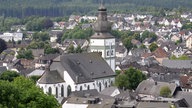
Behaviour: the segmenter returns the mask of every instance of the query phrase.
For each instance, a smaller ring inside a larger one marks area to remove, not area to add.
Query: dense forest
[[[0,0],[0,16],[10,17],[17,17],[21,18],[33,15],[44,16],[56,17],[61,16],[67,16],[73,14],[95,14],[97,8],[100,1],[101,0]],[[169,10],[176,9],[184,9],[182,10],[191,9],[192,7],[192,1],[190,0],[104,0],[105,4],[110,11],[115,12],[128,12],[126,13],[133,12],[154,12],[158,9],[165,9]]]

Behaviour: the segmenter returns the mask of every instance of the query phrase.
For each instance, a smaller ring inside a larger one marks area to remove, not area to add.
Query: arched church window
[[[101,92],[101,83],[99,83],[99,92]]]
[[[105,88],[107,88],[107,82],[105,82]]]
[[[56,98],[58,98],[58,88],[56,86]]]
[[[110,51],[108,49],[107,54],[107,56],[110,56]]]
[[[61,89],[61,97],[64,97],[64,86],[62,84]]]
[[[80,86],[80,91],[82,91],[82,86]]]
[[[87,87],[87,90],[91,89],[90,88],[89,84]]]
[[[71,93],[71,86],[69,84],[67,87],[67,95],[68,97]]]
[[[48,93],[51,94],[52,94],[52,88],[50,86],[48,89]]]
[[[111,54],[112,56],[114,52],[112,51],[114,50],[111,50]]]

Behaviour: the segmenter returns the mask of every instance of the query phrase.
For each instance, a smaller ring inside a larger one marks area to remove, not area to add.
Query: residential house
[[[7,32],[0,35],[1,40],[2,39],[6,41],[6,42],[13,41],[18,41],[23,39],[23,33],[19,32],[11,33]]]
[[[166,51],[159,47],[160,48],[158,48],[153,52],[152,53],[152,57],[153,55],[155,59],[161,64],[164,59],[168,59],[168,53],[167,55]]]
[[[20,60],[22,66],[23,64],[23,67],[28,69],[29,68],[34,68],[35,66],[35,64],[33,60],[21,59]]]
[[[45,71],[46,70],[37,69],[31,72],[32,73],[27,74],[27,77],[36,76],[40,76],[38,77],[42,76]]]
[[[62,55],[54,59],[51,65],[50,66],[50,71],[46,71],[37,83],[37,85],[41,87],[45,93],[50,92],[48,93],[55,95],[57,99],[58,98],[67,97],[70,95],[71,91],[76,91],[89,90],[96,89],[100,92],[104,89],[110,86],[114,83],[115,79],[115,74],[113,71],[104,59],[97,53],[81,53],[77,54],[68,54]]]
[[[109,96],[114,97],[115,97],[120,94],[120,89],[114,86],[113,86],[106,88],[99,93],[101,94]]]
[[[170,108],[170,103],[158,102],[139,102],[136,108]]]
[[[0,75],[5,71],[7,71],[7,67],[5,66],[0,66]]]
[[[80,48],[86,50],[88,48],[89,42],[85,39],[65,39],[63,43],[64,50],[66,51],[70,45],[73,45],[75,49],[76,48],[79,46],[82,47]]]
[[[155,41],[153,38],[146,38],[143,42],[144,45],[148,48],[149,48],[150,44]]]
[[[192,92],[192,76],[182,75],[184,76],[180,76],[180,85],[182,89],[182,91],[188,92]]]
[[[131,42],[133,45],[134,46],[136,46],[138,48],[143,44],[139,41],[135,39],[132,39]]]
[[[173,56],[174,54],[177,58],[181,56],[185,53],[185,50],[181,45],[177,45],[177,47],[172,53]]]
[[[192,35],[190,36],[186,39],[186,47],[190,49],[192,49]]]
[[[180,40],[180,37],[178,35],[174,35],[172,36],[171,37],[171,41],[176,42]]]
[[[47,68],[45,67],[49,66],[49,63],[50,65],[53,60],[54,59],[60,55],[58,54],[46,54],[48,55],[43,55],[39,58],[35,64],[35,68]]]
[[[60,36],[61,38],[63,31],[61,30],[52,30],[49,32],[50,38],[50,42],[56,42],[57,38]]]
[[[191,101],[192,97],[192,93],[191,92],[179,91],[179,93],[178,91],[175,97],[175,98],[180,99],[185,99],[187,104],[188,104],[188,106],[178,107],[181,108],[192,108],[192,102]],[[183,105],[186,103],[181,104]]]
[[[41,56],[44,55],[44,49],[31,49],[33,57],[35,58],[33,59],[37,59]]]
[[[170,60],[166,59],[162,61],[162,65],[169,68],[182,69],[191,69],[192,65],[192,60]]]
[[[138,94],[138,99],[141,100],[147,100],[145,101],[150,100],[148,101],[153,100],[157,100],[159,96],[160,97],[161,97],[160,95],[160,91],[162,87],[168,86],[170,88],[171,92],[171,94],[169,95],[173,96],[175,95],[177,86],[175,83],[159,82],[157,82],[151,79],[147,79],[149,80],[145,80],[140,83],[136,89],[136,93]]]
[[[97,90],[87,90],[83,91],[77,91],[73,92],[70,96],[62,106],[62,108],[78,108],[76,107],[83,108],[111,108],[115,107],[115,102],[117,101],[113,98],[109,96],[102,95],[97,92]]]

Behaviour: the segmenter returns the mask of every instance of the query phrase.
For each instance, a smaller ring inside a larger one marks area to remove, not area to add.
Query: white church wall
[[[88,104],[79,104],[71,103],[67,103],[67,100],[62,106],[62,108],[87,108],[88,106]]]
[[[104,46],[105,42],[104,39],[90,39],[90,46]]]
[[[61,88],[63,84],[64,88],[63,94],[64,92],[65,94],[65,83],[51,84],[41,84],[37,83],[38,86],[42,89],[44,93],[50,93],[49,89],[51,88],[51,94],[55,96],[56,98],[56,87],[58,91],[58,97],[57,98],[63,97],[61,95]]]

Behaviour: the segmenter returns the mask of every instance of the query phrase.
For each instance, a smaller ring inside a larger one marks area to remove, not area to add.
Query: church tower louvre
[[[112,24],[108,21],[107,16],[107,10],[103,4],[104,3],[101,3],[98,9],[98,16],[97,20],[93,25],[93,29],[95,32],[95,34],[91,36],[90,41],[90,51],[93,52],[99,52],[103,55],[102,56],[106,61],[115,73],[115,56],[116,58],[115,51],[115,37],[110,34]]]

